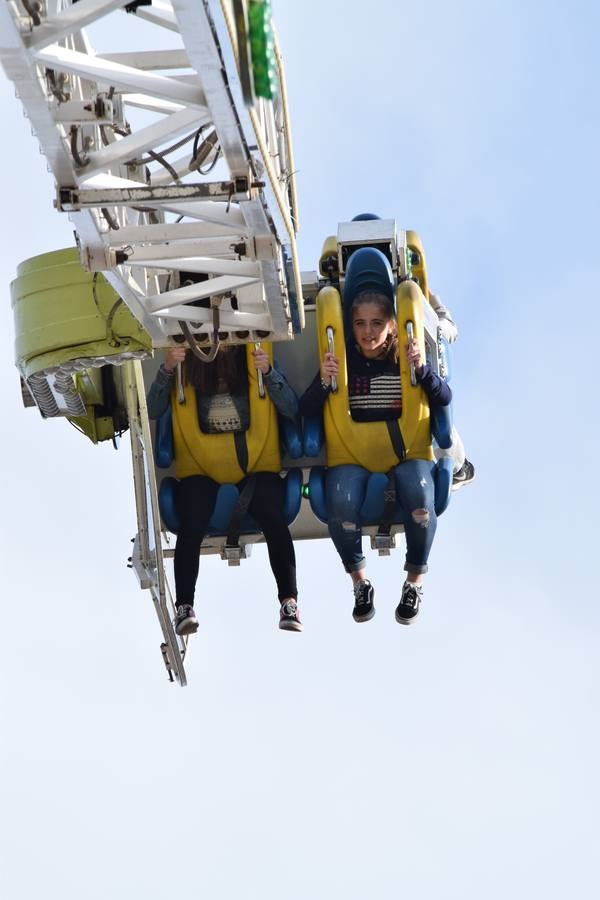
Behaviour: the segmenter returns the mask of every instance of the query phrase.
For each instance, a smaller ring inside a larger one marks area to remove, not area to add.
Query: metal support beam
[[[79,0],[76,4],[68,7],[56,15],[45,18],[39,26],[33,28],[32,32],[24,37],[24,45],[30,49],[38,49],[58,42],[65,37],[81,30],[114,10],[123,6],[127,0]]]
[[[236,182],[216,182],[204,184],[191,184],[162,187],[143,186],[127,188],[99,189],[71,188],[61,187],[58,192],[57,207],[60,211],[80,210],[85,208],[139,205],[159,206],[164,204],[181,203],[205,199],[220,200],[239,200],[248,194],[248,186],[244,179],[236,179]]]
[[[147,306],[154,314],[168,315],[168,310],[176,304],[183,304],[228,292],[232,292],[239,288],[256,282],[258,278],[251,276],[242,276],[225,275],[202,282],[196,283],[179,288],[151,297],[147,297]]]
[[[116,63],[146,71],[190,68],[189,58],[184,50],[147,50],[149,51],[111,53],[107,54],[98,54],[98,57],[112,63]]]
[[[195,109],[190,110],[184,108],[167,116],[161,120],[124,137],[120,137],[109,145],[95,152],[89,152],[85,170],[86,177],[118,165],[135,158],[146,150],[159,147],[168,140],[178,137],[195,129],[206,123],[206,116],[201,117]]]
[[[138,532],[135,541],[135,568],[142,587],[149,588],[165,642],[168,665],[182,687],[187,683],[184,662],[187,646],[185,640],[176,634],[173,624],[175,610],[164,569],[157,487],[154,464],[152,457],[152,444],[146,404],[143,376],[140,361],[132,361],[124,366],[124,387],[129,423]]]
[[[113,86],[121,90],[145,93],[172,101],[178,101],[185,105],[206,108],[206,99],[203,91],[194,85],[184,84],[174,78],[134,69],[133,67],[110,63],[103,59],[59,46],[55,44],[37,53],[36,57],[39,62],[56,70],[72,73],[90,80]]]
[[[132,15],[123,15],[121,0],[48,1],[34,17],[26,16],[19,0],[0,3],[0,57],[49,164],[57,186],[58,208],[67,212],[75,228],[82,264],[91,271],[101,271],[158,346],[165,347],[177,329],[175,316],[194,315],[182,300],[170,298],[170,310],[154,310],[151,303],[168,285],[178,285],[180,269],[207,273],[211,290],[222,295],[235,290],[239,306],[223,331],[243,321],[288,340],[291,335],[291,317],[284,261],[295,254],[287,187],[291,155],[281,101],[259,101],[255,112],[244,109],[236,60],[236,40],[229,27],[230,0],[153,0],[152,6],[138,6]],[[101,20],[113,24],[102,54],[95,54],[85,27]],[[172,31],[180,45],[165,50],[163,37],[148,21]],[[127,35],[126,52],[110,43],[110,33]],[[129,133],[118,137],[110,126],[128,127]],[[216,162],[214,177],[205,170]]]

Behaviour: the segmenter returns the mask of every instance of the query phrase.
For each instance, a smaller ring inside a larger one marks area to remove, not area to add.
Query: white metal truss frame
[[[301,284],[295,245],[297,220],[290,133],[281,58],[277,49],[281,91],[273,101],[258,99],[252,107],[245,107],[238,68],[238,38],[231,0],[153,0],[152,6],[114,0],[4,0],[0,5],[0,56],[8,78],[12,80],[56,182],[56,208],[68,214],[75,227],[83,266],[103,273],[153,339],[154,347],[169,346],[181,334],[180,321],[187,321],[200,341],[214,338],[213,308],[217,307],[221,340],[232,342],[292,338],[295,303],[302,325]],[[127,30],[131,51],[94,54],[87,30],[108,15]],[[155,46],[148,46],[148,33],[157,34]]]
[[[124,365],[123,382],[129,422],[138,530],[133,543],[131,566],[138,578],[141,587],[150,591],[164,639],[161,645],[161,653],[170,678],[185,686],[187,682],[184,666],[187,644],[187,640],[176,634],[174,627],[175,607],[165,571],[157,487],[150,428],[147,411],[143,375],[140,360],[131,360]]]

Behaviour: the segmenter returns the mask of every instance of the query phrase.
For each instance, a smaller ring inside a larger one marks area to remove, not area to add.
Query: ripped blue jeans
[[[427,572],[427,562],[437,525],[434,503],[435,488],[433,475],[436,463],[428,460],[408,460],[395,467],[397,502],[400,507],[406,542],[406,557],[405,570],[410,573],[421,574]],[[329,533],[347,572],[352,573],[361,569],[367,564],[362,551],[362,538],[360,512],[364,500],[370,472],[359,465],[343,465],[329,468],[326,475],[326,494]]]

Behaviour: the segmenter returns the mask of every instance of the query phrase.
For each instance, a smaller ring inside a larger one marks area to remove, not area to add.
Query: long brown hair
[[[352,328],[353,317],[354,311],[359,305],[368,304],[376,306],[384,318],[392,321],[392,329],[388,335],[380,353],[379,359],[386,359],[397,364],[399,358],[397,325],[394,308],[390,300],[385,294],[373,291],[367,290],[358,294],[353,300],[350,308],[349,323]]]
[[[240,395],[247,392],[248,386],[245,346],[228,346],[220,348],[214,361],[206,363],[196,358],[192,351],[187,352],[184,365],[184,383],[189,384],[203,394],[210,395],[226,391],[234,395]]]

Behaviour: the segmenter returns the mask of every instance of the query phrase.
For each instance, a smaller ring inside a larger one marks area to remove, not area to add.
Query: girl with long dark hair
[[[297,604],[296,564],[293,543],[284,515],[284,484],[279,474],[280,462],[276,415],[251,416],[253,399],[249,392],[249,376],[262,372],[266,396],[260,403],[272,404],[279,415],[292,419],[298,414],[298,402],[295,394],[281,373],[271,366],[268,354],[262,348],[253,350],[250,358],[245,346],[221,348],[214,362],[205,363],[183,348],[170,349],[148,393],[148,412],[151,419],[159,418],[171,403],[175,448],[175,471],[179,478],[176,501],[179,523],[174,559],[177,612],[175,626],[178,634],[192,634],[198,629],[194,600],[201,545],[214,509],[220,484],[227,481],[236,483],[241,494],[252,479],[248,509],[263,533],[278,591],[281,630],[302,631]],[[256,455],[249,454],[247,439],[262,428],[258,443],[268,449]],[[181,362],[185,403],[180,405],[174,373]]]

